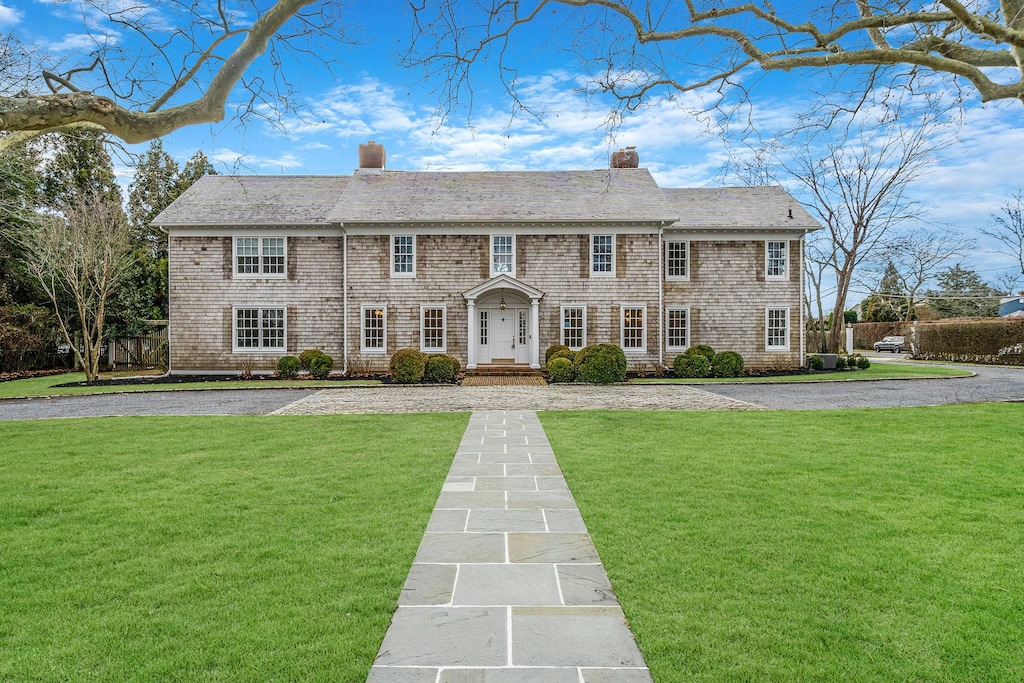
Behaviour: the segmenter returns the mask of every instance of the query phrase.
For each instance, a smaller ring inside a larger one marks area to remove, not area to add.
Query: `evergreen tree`
[[[907,293],[894,264],[890,261],[887,265],[877,288],[861,305],[863,320],[867,322],[891,322],[905,319],[907,306]]]
[[[217,175],[216,171],[205,154],[199,149],[186,163],[178,177],[177,182],[177,196],[186,190],[193,184],[202,177],[206,175]]]
[[[39,160],[33,149],[23,147],[15,153],[0,156],[0,305],[16,305],[32,303],[43,303],[45,299],[24,267],[23,254],[16,236],[32,219],[39,204]]]
[[[963,268],[959,263],[937,274],[937,282],[940,288],[936,291],[928,290],[928,305],[939,314],[940,318],[971,317],[992,317],[998,315],[998,292],[984,282],[976,271]]]
[[[173,201],[178,196],[179,170],[177,162],[165,151],[160,140],[155,140],[137,165],[135,177],[129,187],[128,216],[132,231],[133,240],[141,247],[149,247],[154,254],[162,249],[163,238],[159,231],[150,225],[150,221]]]
[[[44,166],[42,174],[42,192],[44,200],[48,206],[59,211],[70,205],[80,206],[83,201],[103,201],[121,207],[123,203],[121,189],[117,183],[112,160],[106,148],[106,138],[102,135],[90,132],[80,132],[73,135],[51,136],[50,142],[56,147],[56,153]]]

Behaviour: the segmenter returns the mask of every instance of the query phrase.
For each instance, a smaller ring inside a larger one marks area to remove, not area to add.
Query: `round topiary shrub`
[[[835,369],[838,371],[847,369],[847,361],[846,357],[842,355],[837,355],[835,363]]]
[[[687,353],[699,353],[705,356],[709,362],[713,365],[716,354],[713,348],[709,345],[701,344],[687,349]]]
[[[808,367],[813,370],[820,371],[824,369],[824,359],[819,355],[810,355],[807,360],[808,362]]]
[[[423,376],[426,381],[437,383],[450,382],[454,381],[457,370],[457,362],[450,356],[443,354],[430,354],[425,358]]]
[[[415,383],[423,379],[425,367],[425,354],[415,349],[407,348],[396,351],[391,358],[390,367],[394,380],[399,383]]]
[[[559,383],[572,382],[575,377],[574,367],[572,362],[568,359],[564,357],[554,357],[548,364],[548,373],[550,381],[554,383]]]
[[[279,377],[287,379],[292,379],[297,376],[301,368],[301,363],[300,359],[294,356],[283,356],[278,361],[276,367],[277,373]]]
[[[577,352],[574,367],[577,380],[584,383],[605,384],[625,381],[627,364],[624,352],[618,345],[610,344],[595,344],[586,347]]]
[[[857,367],[860,369],[868,369],[871,365],[870,361],[867,357],[861,356],[857,358]]]
[[[559,358],[566,359],[571,363],[575,362],[576,352],[566,349],[557,352],[550,357],[547,362]]]
[[[549,363],[556,353],[563,351],[570,351],[569,347],[564,345],[553,345],[548,347],[545,354],[545,363]]]
[[[310,361],[314,358],[320,355],[325,355],[322,351],[315,349],[308,349],[300,353],[298,357],[300,361],[302,370],[309,372],[310,370]]]
[[[744,362],[741,355],[733,351],[724,351],[715,355],[712,364],[712,373],[714,377],[740,377],[743,373]]]
[[[307,369],[310,375],[317,379],[327,379],[334,367],[334,361],[332,357],[322,352],[319,352],[308,359]]]
[[[711,364],[705,356],[698,352],[694,353],[685,353],[677,355],[673,361],[673,367],[676,377],[681,378],[701,378],[710,376]]]

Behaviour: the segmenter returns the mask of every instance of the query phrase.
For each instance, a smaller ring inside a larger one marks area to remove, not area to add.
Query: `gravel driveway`
[[[806,409],[911,406],[990,401],[1024,401],[1024,368],[973,367],[976,377],[921,380],[841,381],[808,383],[669,385],[505,387],[341,387],[322,390],[288,389],[218,390],[110,394],[52,398],[0,400],[0,420],[133,415],[189,415],[210,414],[231,415],[373,413],[527,409],[547,410],[570,409]]]

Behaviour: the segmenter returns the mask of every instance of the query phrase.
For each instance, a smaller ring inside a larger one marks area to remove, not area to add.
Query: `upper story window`
[[[615,271],[614,254],[614,235],[591,235],[591,274],[602,276],[614,276]]]
[[[235,272],[236,276],[249,277],[278,277],[282,278],[286,276],[286,237],[235,237],[234,242],[234,250]]]
[[[666,243],[666,274],[666,279],[671,280],[685,280],[689,279],[689,257],[688,242],[684,241],[670,241]]]
[[[788,265],[787,260],[787,242],[783,241],[766,241],[766,278],[772,280],[783,280],[787,279],[788,273],[787,269]]]
[[[646,311],[646,306],[622,306],[621,311],[621,346],[625,353],[641,353],[646,351],[646,327],[645,323]]]
[[[789,351],[789,308],[766,308],[766,349],[769,351]]]
[[[282,308],[240,308],[234,308],[234,347],[236,351],[244,351],[281,350],[285,349],[286,329],[286,310]]]
[[[415,270],[416,242],[415,235],[393,235],[391,239],[391,277],[415,277]]]
[[[506,274],[515,277],[515,239],[514,235],[491,235],[491,275]]]

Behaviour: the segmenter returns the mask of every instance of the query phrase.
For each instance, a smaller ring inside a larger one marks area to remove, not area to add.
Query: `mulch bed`
[[[0,372],[0,382],[10,381],[24,379],[68,373],[68,369],[62,369],[36,370],[30,371]]]

